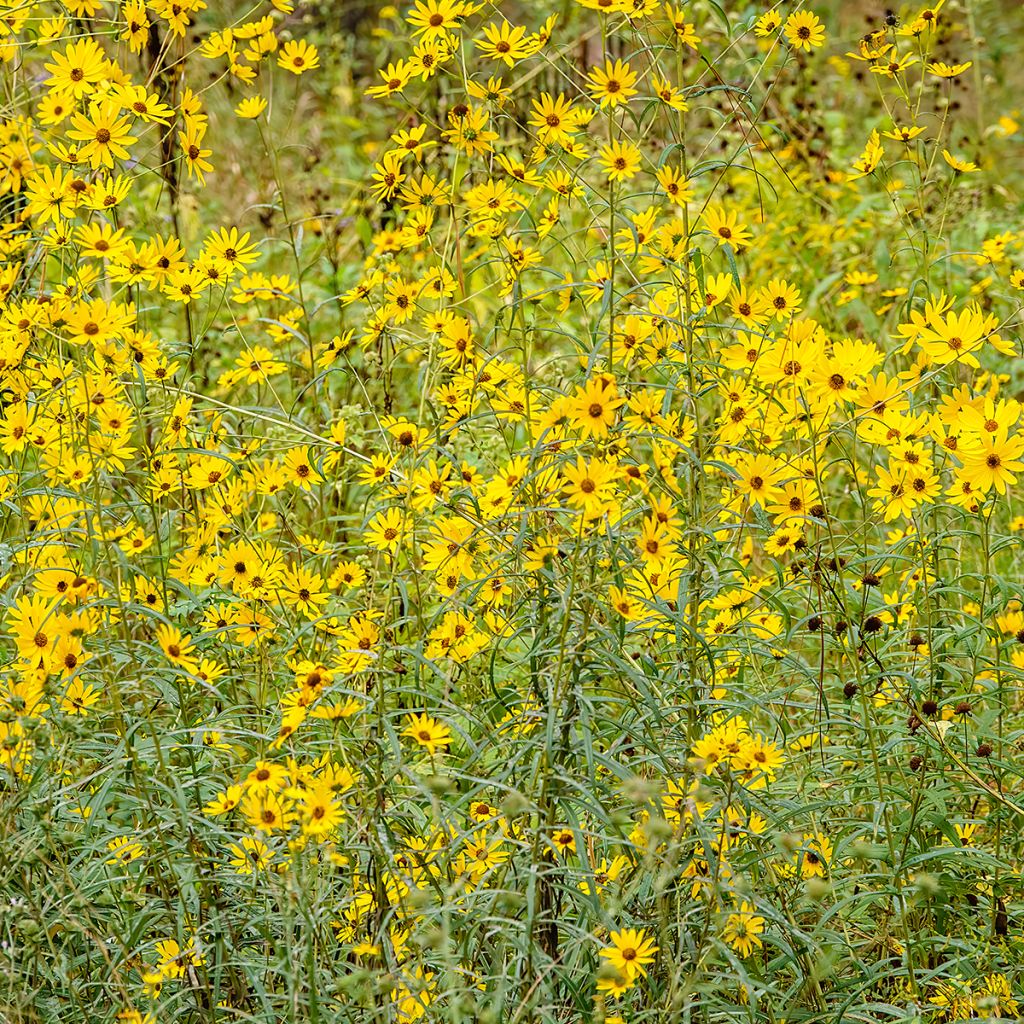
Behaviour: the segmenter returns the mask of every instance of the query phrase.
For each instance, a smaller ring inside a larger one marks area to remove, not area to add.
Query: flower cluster
[[[651,1020],[671,1016],[987,1018],[1018,1013],[1021,793],[1017,756],[1024,635],[1015,496],[1024,461],[1020,331],[1024,253],[1012,191],[1020,129],[997,82],[1007,74],[976,10],[953,0],[879,17],[851,44],[844,5],[744,7],[693,0],[577,0],[564,4],[424,0],[352,14],[348,5],[265,0],[242,12],[199,0],[0,0],[0,57],[9,83],[0,120],[0,803],[5,815],[4,974],[29,1018],[65,1004],[103,1020]]]

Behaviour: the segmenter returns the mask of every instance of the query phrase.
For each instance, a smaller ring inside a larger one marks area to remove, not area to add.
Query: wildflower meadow
[[[678,0],[0,0],[0,1023],[5,1024],[412,1024],[864,1024],[1018,1019],[1024,1008],[1024,347],[1024,6],[991,0],[915,3]]]

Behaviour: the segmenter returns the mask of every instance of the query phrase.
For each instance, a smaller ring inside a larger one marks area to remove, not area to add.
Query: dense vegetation
[[[410,4],[123,0],[0,0],[0,1020],[6,1022],[672,1022],[1016,1019],[1021,995],[1024,609],[1018,476],[1024,471],[1020,86],[1021,9],[984,0],[939,0],[932,8],[616,0],[415,0]]]

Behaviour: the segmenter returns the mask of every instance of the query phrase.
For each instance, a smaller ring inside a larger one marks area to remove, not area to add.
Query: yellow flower
[[[317,838],[322,838],[337,828],[344,816],[344,810],[341,804],[335,797],[330,780],[316,782],[299,791],[297,808],[302,824],[303,834]]]
[[[87,36],[69,44],[63,53],[55,54],[51,63],[44,65],[51,74],[45,83],[52,91],[80,99],[94,91],[95,87],[106,78],[108,61],[102,49],[94,39]]]
[[[978,166],[973,162],[964,160],[950,153],[948,149],[942,149],[942,155],[943,159],[956,173],[971,173],[979,170]]]
[[[366,95],[377,98],[384,98],[401,92],[412,78],[414,73],[414,69],[409,62],[401,60],[395,63],[389,63],[384,69],[377,71],[383,82],[366,90]]]
[[[157,628],[157,638],[164,655],[171,664],[181,668],[188,672],[194,671],[197,666],[193,657],[195,653],[191,635],[183,635],[179,629],[171,625],[163,624]]]
[[[573,425],[580,430],[583,437],[606,437],[616,418],[616,410],[625,403],[625,399],[619,397],[614,381],[607,380],[601,377],[594,377],[583,386],[577,388],[570,410]]]
[[[107,849],[113,854],[105,863],[112,864],[126,864],[143,856],[144,852],[143,846],[128,836],[119,836],[107,842]]]
[[[646,976],[646,966],[654,962],[658,948],[650,938],[646,936],[645,930],[624,929],[610,934],[610,944],[599,951],[601,957],[605,959],[626,979],[632,983],[639,976]]]
[[[398,548],[402,541],[405,530],[405,516],[401,508],[391,508],[378,513],[369,522],[364,538],[370,546],[378,550],[394,553]]]
[[[760,935],[764,932],[765,919],[757,914],[753,905],[746,901],[741,901],[727,917],[723,933],[724,940],[743,957],[749,956],[756,949],[763,945]]]
[[[807,51],[822,46],[825,40],[825,34],[824,25],[816,15],[806,10],[801,10],[795,12],[788,17],[784,28],[786,39],[793,48]]]
[[[75,113],[71,119],[73,127],[67,133],[68,137],[85,143],[80,150],[81,159],[88,160],[93,168],[103,167],[112,168],[115,157],[125,161],[129,156],[128,148],[138,140],[130,134],[130,118],[121,114],[121,108],[117,103],[108,101],[91,108],[89,114]]]
[[[262,840],[246,836],[241,839],[239,843],[231,843],[229,849],[232,856],[228,863],[239,875],[250,875],[255,871],[263,869],[269,866],[275,855],[273,850]]]
[[[319,67],[319,55],[315,46],[303,40],[288,40],[280,49],[277,62],[278,66],[294,74],[299,75]]]
[[[599,155],[599,163],[611,182],[625,181],[635,176],[640,166],[641,159],[639,150],[629,142],[616,141],[601,148]]]
[[[510,69],[518,62],[536,53],[541,46],[535,37],[527,36],[525,28],[521,26],[512,26],[506,21],[500,25],[492,24],[485,25],[482,30],[485,38],[475,40],[475,45],[482,55],[493,60],[502,60]]]
[[[448,726],[439,720],[424,713],[410,715],[408,724],[400,735],[411,739],[426,750],[432,757],[439,749],[449,746],[453,740]]]
[[[777,8],[773,7],[758,18],[755,24],[755,34],[760,37],[764,38],[771,35],[777,31],[781,25],[781,15]]]
[[[805,834],[801,846],[793,855],[794,864],[798,867],[803,878],[824,877],[828,871],[833,852],[833,845],[830,839],[818,832]]]
[[[931,73],[942,78],[950,79],[958,76],[973,66],[973,61],[965,62],[951,65],[944,62],[932,62],[927,65],[927,70]]]
[[[463,0],[416,0],[406,19],[414,28],[414,35],[429,38],[444,34],[458,28],[464,5]]]
[[[90,685],[85,684],[79,679],[74,679],[61,699],[61,708],[69,715],[79,715],[86,716],[90,708],[99,700],[100,692]]]
[[[291,482],[297,487],[305,491],[310,491],[314,485],[322,483],[324,479],[314,467],[309,448],[305,447],[292,448],[284,457],[284,468]]]
[[[542,143],[553,143],[565,146],[570,142],[570,135],[576,128],[578,123],[570,100],[560,93],[557,97],[553,97],[548,93],[542,92],[539,99],[532,99],[533,112],[528,123],[537,130],[538,137]]]
[[[267,100],[263,97],[258,95],[243,99],[235,108],[234,112],[237,116],[247,119],[254,119],[260,116],[267,108]]]
[[[630,69],[629,64],[617,59],[614,63],[607,61],[603,67],[594,67],[588,74],[587,88],[599,103],[601,108],[613,107],[626,102],[638,92],[633,87],[638,79],[636,73]]]

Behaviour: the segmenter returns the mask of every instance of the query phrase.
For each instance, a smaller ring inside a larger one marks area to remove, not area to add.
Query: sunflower
[[[304,40],[290,40],[285,42],[278,54],[277,65],[295,75],[299,75],[319,67],[319,55],[316,47]]]
[[[420,714],[411,714],[406,728],[402,730],[401,735],[410,739],[423,748],[432,756],[440,749],[451,745],[452,739],[449,727],[439,720],[424,713]]]
[[[610,965],[629,981],[634,981],[639,976],[646,976],[646,966],[653,963],[658,949],[651,938],[647,937],[644,929],[624,929],[610,934],[610,944],[599,951],[601,957],[608,961]]]
[[[601,149],[599,153],[599,164],[610,182],[626,181],[634,177],[640,168],[641,158],[640,151],[632,144],[628,142],[615,141]]]
[[[239,875],[250,875],[255,871],[264,869],[269,866],[275,855],[268,845],[259,839],[246,836],[241,839],[239,843],[230,843],[229,850],[232,855],[228,863]]]
[[[757,914],[753,905],[746,901],[741,901],[727,917],[722,938],[743,957],[748,957],[757,948],[761,948],[763,944],[760,937],[764,930],[765,919]]]
[[[824,26],[818,16],[809,11],[801,10],[795,12],[788,17],[784,27],[784,33],[789,44],[795,49],[807,51],[822,46],[825,40],[825,31]]]
[[[570,414],[573,426],[580,430],[583,437],[604,437],[608,435],[609,429],[615,422],[617,409],[625,403],[625,399],[618,397],[615,381],[600,377],[594,377],[583,386],[577,388],[572,404]]]
[[[44,83],[52,92],[80,99],[90,94],[107,76],[108,61],[103,50],[93,38],[85,37],[69,44],[65,51],[54,55],[52,63],[44,65],[50,76]]]
[[[1024,437],[1010,434],[1004,429],[994,434],[984,434],[962,454],[963,466],[958,472],[958,477],[983,494],[993,488],[999,494],[1006,493],[1008,486],[1016,483],[1016,474],[1024,470]]]
[[[41,665],[49,659],[51,651],[58,639],[67,633],[67,619],[56,612],[59,602],[49,597],[41,595],[28,595],[18,599],[7,615],[7,626],[13,637],[19,654],[29,665]]]
[[[576,129],[578,123],[570,100],[560,93],[555,97],[548,93],[542,92],[539,99],[532,99],[533,113],[528,123],[537,130],[538,137],[542,143],[568,146],[572,132]]]
[[[613,63],[607,60],[604,67],[594,67],[588,74],[587,87],[602,109],[609,107],[613,108],[621,103],[625,103],[639,91],[632,87],[636,84],[637,74],[623,61],[617,60]]]
[[[439,36],[443,36],[459,27],[464,7],[464,0],[416,0],[406,19],[413,28],[413,35],[429,39]]]
[[[336,798],[332,787],[329,781],[321,781],[301,790],[297,801],[297,811],[302,824],[303,834],[316,838],[322,838],[335,830],[344,817],[344,810],[340,802]]]
[[[88,160],[93,168],[105,167],[113,168],[114,158],[125,161],[129,156],[129,148],[138,140],[130,134],[130,117],[121,115],[121,106],[117,103],[108,101],[91,108],[88,114],[76,113],[71,116],[72,128],[67,131],[68,137],[85,143],[80,150],[81,160]]]
[[[167,660],[173,665],[181,668],[188,672],[194,671],[197,666],[194,657],[195,653],[191,635],[185,635],[176,627],[166,624],[162,624],[157,629],[157,640]]]

